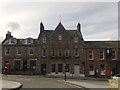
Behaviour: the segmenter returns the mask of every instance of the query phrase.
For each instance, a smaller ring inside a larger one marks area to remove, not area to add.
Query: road
[[[54,88],[59,89],[63,89],[64,88],[66,90],[73,90],[74,87],[74,90],[82,90],[82,88],[74,85],[69,84],[64,82],[63,79],[53,78],[48,78],[39,76],[39,77],[25,76],[18,76],[14,75],[16,76],[12,75],[14,76],[5,76],[1,77],[5,80],[8,80],[20,82],[22,85],[23,83],[23,85],[22,90],[23,90],[23,88],[27,88],[26,89],[28,88],[28,90],[30,89],[33,90],[31,89],[36,89],[40,88],[38,89],[43,88],[41,89],[45,88],[43,89],[48,88],[52,88],[50,89]]]

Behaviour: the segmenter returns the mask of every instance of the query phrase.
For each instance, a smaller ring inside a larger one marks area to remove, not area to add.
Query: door
[[[14,64],[14,70],[19,71],[20,69],[20,61],[15,61]]]
[[[27,61],[23,61],[23,71],[27,71]]]
[[[46,75],[46,64],[41,64],[41,75]]]
[[[80,70],[79,65],[74,65],[74,75],[76,76],[80,76],[80,71],[79,73]]]

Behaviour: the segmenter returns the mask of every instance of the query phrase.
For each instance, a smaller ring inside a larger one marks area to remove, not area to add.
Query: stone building
[[[30,38],[22,39],[18,39],[12,36],[10,31],[7,33],[5,39],[2,43],[2,64],[4,68],[6,62],[10,64],[10,73],[13,74],[30,74],[31,72],[35,74],[46,75],[44,74],[51,75],[64,75],[65,73],[69,76],[95,76],[99,77],[104,76],[106,75],[105,70],[112,65],[112,66],[111,70],[115,73],[113,74],[120,73],[120,69],[118,65],[120,64],[120,61],[118,53],[118,41],[84,41],[81,31],[81,26],[79,22],[76,29],[77,30],[66,30],[62,24],[61,21],[54,30],[45,30],[43,23],[40,23],[40,33],[37,39]],[[112,56],[106,57],[106,49],[111,47],[113,51]]]

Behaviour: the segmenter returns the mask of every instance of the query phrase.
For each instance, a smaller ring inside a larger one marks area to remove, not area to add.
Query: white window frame
[[[99,59],[101,60],[104,60],[105,58],[104,51],[102,51],[102,55],[104,57]],[[100,51],[101,52],[100,50],[99,55],[100,55],[101,55]],[[100,56],[99,56],[99,57],[100,57]]]
[[[47,39],[45,36],[43,37],[42,38],[42,43],[46,43]]]
[[[94,60],[94,54],[92,50],[91,49],[92,54],[91,52],[92,56],[92,58],[90,58],[90,51],[88,52],[89,58],[89,60]]]
[[[74,38],[74,42],[77,43],[78,43],[78,37],[76,35]]]
[[[43,49],[42,52],[42,57],[47,57],[46,54],[46,49]]]
[[[63,50],[58,50],[58,56],[61,57],[62,55],[62,51]],[[60,51],[61,51],[61,55],[60,56]]]
[[[22,53],[22,52],[21,48],[17,48],[17,56],[18,55],[21,55]],[[18,49],[20,49],[20,54],[18,52],[19,52]]]
[[[69,50],[65,50],[65,57],[69,57],[70,53],[69,55],[70,51]],[[67,54],[68,54],[68,55],[67,56]]]
[[[29,55],[33,55],[34,53],[34,48],[33,48],[29,48]],[[33,52],[32,54],[30,50],[32,49],[33,51]]]
[[[5,49],[5,55],[11,55],[10,54],[10,48],[6,48]],[[9,52],[9,53],[9,54],[6,53]],[[7,50],[9,49],[9,51]]]
[[[54,57],[55,57],[56,53],[56,51],[54,50],[51,51],[51,56]],[[54,51],[54,52],[53,53],[53,51]],[[53,56],[53,54],[54,54],[54,55]]]
[[[79,57],[80,56],[79,51],[78,49],[75,49],[74,52],[74,57]],[[77,52],[75,51],[77,50]],[[75,54],[77,53],[77,55]]]
[[[115,53],[115,58],[113,58],[113,52],[112,55],[112,60],[116,60],[117,58],[117,53],[114,49],[113,51],[115,52],[114,55]]]
[[[58,36],[58,40],[62,40],[62,35],[60,33]]]

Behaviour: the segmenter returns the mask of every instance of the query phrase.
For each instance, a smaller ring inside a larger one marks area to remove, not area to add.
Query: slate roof
[[[85,48],[104,48],[109,47],[118,48],[119,47],[120,49],[120,41],[84,41],[85,45]]]

